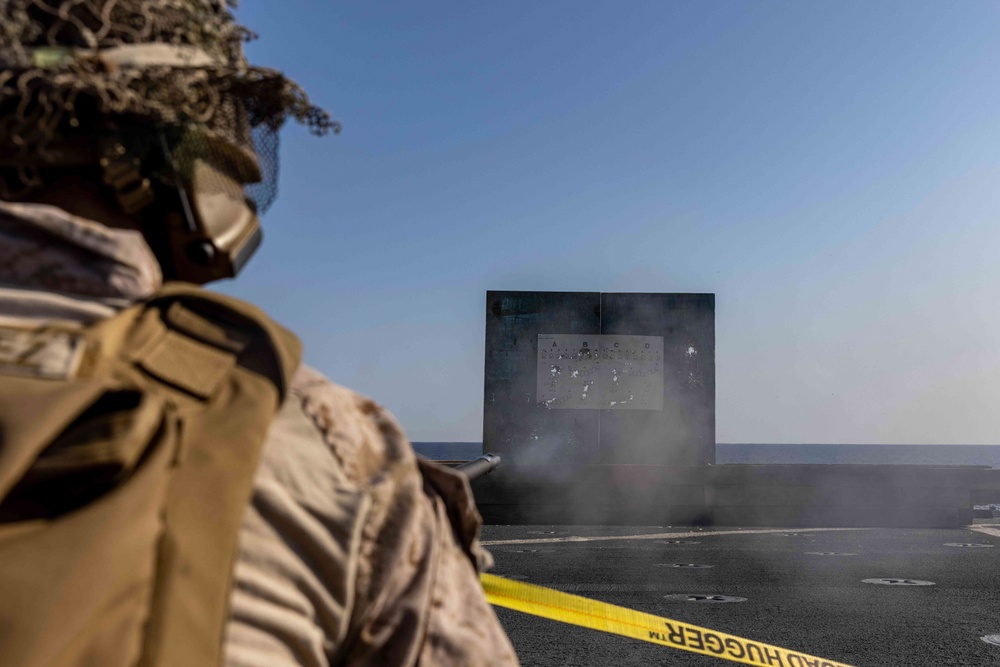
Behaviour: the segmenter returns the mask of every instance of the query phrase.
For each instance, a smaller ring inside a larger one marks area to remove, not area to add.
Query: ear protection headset
[[[260,180],[259,168],[247,155],[238,151],[226,151],[219,146],[185,155],[183,170],[165,133],[157,134],[156,159],[147,154],[146,163],[128,153],[122,144],[112,139],[104,142],[99,160],[103,181],[125,213],[142,215],[144,228],[154,245],[167,277],[199,284],[236,276],[259,246],[262,239],[262,232],[254,203],[244,195],[243,184]],[[151,180],[146,174],[155,172],[158,176]]]
[[[235,277],[260,245],[262,233],[255,205],[243,194],[244,176],[240,177],[228,159],[224,166],[212,153],[191,158],[187,174],[182,176],[163,133],[159,137],[165,160],[170,168],[168,178],[174,182],[168,184],[175,193],[175,205],[166,207],[165,213],[150,208],[151,214],[163,213],[163,222],[166,227],[166,244],[173,277],[190,282],[201,284],[223,278]],[[259,180],[259,170],[253,165],[257,177],[252,180]]]

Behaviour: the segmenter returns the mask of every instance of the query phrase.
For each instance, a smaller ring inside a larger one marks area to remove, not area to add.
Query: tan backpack
[[[238,534],[266,431],[280,404],[301,355],[298,340],[251,305],[180,283],[168,285],[153,299],[84,329],[0,330],[0,664],[4,667],[121,667],[137,665],[190,667],[219,664]]]

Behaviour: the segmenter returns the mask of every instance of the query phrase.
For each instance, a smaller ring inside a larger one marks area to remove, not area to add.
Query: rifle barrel
[[[501,458],[499,455],[489,453],[457,466],[454,469],[466,475],[470,481],[489,473],[501,464]]]

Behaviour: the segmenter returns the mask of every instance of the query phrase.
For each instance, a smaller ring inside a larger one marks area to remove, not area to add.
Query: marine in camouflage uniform
[[[98,155],[95,119],[121,120],[131,127],[165,129],[182,164],[195,136],[204,151],[221,145],[249,155],[255,132],[270,138],[290,115],[320,132],[340,128],[279,73],[246,65],[239,45],[246,33],[234,23],[227,7],[208,0],[0,0],[0,171],[0,327],[89,326],[158,294],[170,269],[137,216],[120,212],[108,201],[96,201],[90,184],[64,175],[94,177],[79,155]],[[517,659],[478,582],[478,572],[489,565],[489,556],[477,543],[480,519],[464,476],[417,458],[395,420],[380,405],[332,383],[312,369],[301,367],[268,432],[239,535],[224,642],[224,664],[252,667],[343,665],[513,665]],[[144,161],[149,141],[124,145]],[[249,182],[242,174],[225,181]]]

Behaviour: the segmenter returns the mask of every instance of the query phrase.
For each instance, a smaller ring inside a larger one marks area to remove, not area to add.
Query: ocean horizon
[[[716,464],[828,464],[982,466],[1000,468],[1000,445],[926,444],[834,444],[812,443],[790,444],[758,443],[716,443]],[[468,460],[483,454],[483,442],[438,442],[422,441],[413,443],[416,453],[435,460]]]

